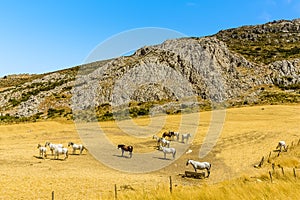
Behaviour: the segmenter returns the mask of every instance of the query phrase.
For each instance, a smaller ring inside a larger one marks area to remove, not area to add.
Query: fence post
[[[271,151],[270,152],[268,157],[268,161],[266,162],[270,163]]]
[[[283,176],[284,174],[284,170],[282,166],[281,169]]]
[[[115,199],[117,200],[117,186],[116,183],[114,187],[116,188],[114,188],[115,190]]]
[[[273,174],[275,171],[275,165],[276,164],[272,163]]]
[[[52,191],[52,200],[54,200],[54,191]]]
[[[171,176],[169,176],[170,184],[170,193],[172,193],[172,180]]]
[[[263,156],[258,166],[261,167],[263,165],[264,161],[264,156]]]
[[[271,183],[273,183],[272,174],[270,170],[269,173]]]

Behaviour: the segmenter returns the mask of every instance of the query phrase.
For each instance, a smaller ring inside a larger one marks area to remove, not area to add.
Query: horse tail
[[[85,146],[81,146],[83,147],[83,150],[89,151],[88,150]]]
[[[209,169],[211,169],[211,164],[209,162]]]

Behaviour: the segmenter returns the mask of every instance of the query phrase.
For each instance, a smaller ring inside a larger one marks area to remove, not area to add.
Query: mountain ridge
[[[95,109],[99,120],[113,119],[113,106],[124,103],[129,105],[128,109],[131,117],[148,114],[153,106],[159,103],[161,111],[169,114],[182,112],[182,103],[180,99],[184,97],[190,89],[197,100],[195,107],[199,110],[211,109],[213,103],[222,103],[228,107],[246,105],[266,104],[299,103],[300,98],[300,51],[298,52],[300,45],[300,19],[293,20],[281,20],[253,26],[244,26],[233,29],[223,30],[214,35],[199,38],[195,37],[167,40],[161,44],[140,48],[131,56],[124,56],[109,60],[99,61],[71,68],[39,75],[29,75],[24,78],[8,77],[1,78],[0,105],[1,121],[28,120],[46,119],[56,117],[72,119],[74,109]],[[120,90],[115,89],[121,80]],[[178,82],[169,77],[177,77]],[[118,98],[118,102],[114,102],[114,98]],[[129,94],[123,93],[124,89]],[[10,80],[10,84],[4,84]]]

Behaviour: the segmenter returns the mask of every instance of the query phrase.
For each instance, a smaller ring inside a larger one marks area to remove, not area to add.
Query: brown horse
[[[175,132],[171,131],[167,132],[164,132],[162,135],[163,138],[168,137],[171,139],[172,138],[173,139],[175,135]]]
[[[131,159],[132,155],[133,149],[133,146],[129,145],[129,146],[123,144],[119,144],[118,146],[118,150],[120,147],[122,151],[122,156],[123,158],[124,151],[128,151]]]

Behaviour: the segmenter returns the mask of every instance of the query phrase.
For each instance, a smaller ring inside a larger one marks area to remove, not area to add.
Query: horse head
[[[42,146],[39,144],[38,143],[37,148],[40,148]]]
[[[124,147],[126,145],[122,144],[119,144],[117,148],[119,149],[120,148]]]
[[[69,142],[68,145],[68,147],[72,145],[74,145],[74,143],[73,142]]]
[[[186,167],[190,162],[190,159],[188,159],[186,163]]]

